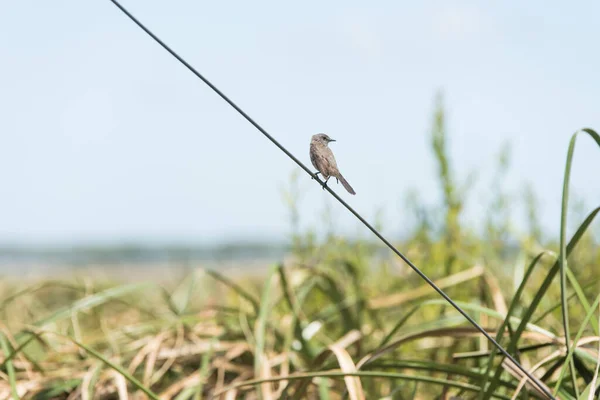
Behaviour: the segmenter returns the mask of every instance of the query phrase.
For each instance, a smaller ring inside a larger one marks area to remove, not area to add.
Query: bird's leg
[[[316,171],[314,175],[317,176],[321,173],[318,171],[317,172]],[[311,177],[311,179],[316,179],[313,177]]]
[[[336,183],[340,184],[339,183],[339,180],[336,176]]]
[[[324,182],[322,187],[323,189],[324,190],[327,185],[327,183],[330,178],[329,176]]]

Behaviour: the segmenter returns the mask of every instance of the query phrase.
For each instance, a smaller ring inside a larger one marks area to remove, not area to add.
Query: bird
[[[324,189],[330,177],[335,177],[337,182],[341,182],[344,187],[350,194],[354,195],[356,194],[354,190],[341,174],[338,169],[335,158],[328,144],[337,141],[323,133],[319,133],[312,136],[310,146],[310,157],[312,164],[318,171],[315,175],[321,174],[325,180],[323,184],[323,189]]]

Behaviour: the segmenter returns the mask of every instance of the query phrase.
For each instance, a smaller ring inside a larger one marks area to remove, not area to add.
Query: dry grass
[[[436,393],[474,395],[479,390],[490,347],[450,308],[441,319],[436,311],[446,304],[420,288],[400,295],[380,292],[381,274],[373,280],[345,260],[327,259],[310,267],[294,265],[276,267],[262,279],[240,277],[234,282],[214,272],[194,271],[169,290],[155,284],[100,285],[96,282],[40,282],[29,285],[5,283],[2,289],[2,333],[6,343],[5,355],[17,353],[7,362],[4,357],[0,379],[0,398],[10,398],[13,391],[21,398],[86,399],[135,398],[185,399],[190,398],[336,398],[362,399],[383,396],[405,397],[414,391],[419,399]],[[481,265],[438,280],[448,290],[470,302],[462,305],[494,334],[505,316],[510,302]],[[519,340],[523,365],[542,363],[536,370],[546,372],[544,366],[564,354],[564,338],[541,326],[529,324]],[[504,370],[495,398],[509,398],[521,379],[517,369],[495,358],[493,363]],[[584,360],[597,360],[599,356],[594,336],[581,337],[577,348]],[[556,315],[548,314],[549,324],[560,328]],[[545,398],[529,386],[531,397]],[[394,271],[383,280],[394,280]],[[503,337],[510,338],[512,334],[505,329]],[[484,294],[475,297],[464,293]]]

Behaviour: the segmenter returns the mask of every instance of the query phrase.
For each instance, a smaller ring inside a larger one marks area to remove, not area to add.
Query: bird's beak
[[[331,139],[330,138],[329,142],[334,142],[337,140]]]

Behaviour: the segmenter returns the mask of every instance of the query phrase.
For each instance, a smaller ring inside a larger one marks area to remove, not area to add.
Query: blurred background
[[[169,2],[129,0],[123,4],[176,51],[212,81],[303,162],[309,165],[308,148],[311,135],[323,131],[338,140],[332,146],[342,172],[358,193],[352,198],[338,184],[331,187],[393,240],[409,240],[425,227],[435,234],[447,227],[448,217],[482,238],[515,242],[533,230],[540,241],[558,238],[562,181],[570,134],[583,127],[600,128],[598,103],[600,59],[597,49],[599,4],[591,1],[574,4],[540,2],[485,4],[470,1],[366,4],[362,2],[304,2],[301,6],[272,1],[258,4],[184,1]],[[156,265],[204,262],[237,265],[262,265],[284,258],[298,234],[308,234],[318,242],[333,234],[348,238],[372,240],[370,233],[279,150],[107,1],[85,2],[6,2],[0,14],[0,92],[0,268],[3,274],[54,273],[62,268],[102,265]],[[587,136],[578,142],[572,175],[571,204],[574,222],[600,200],[600,159]]]

